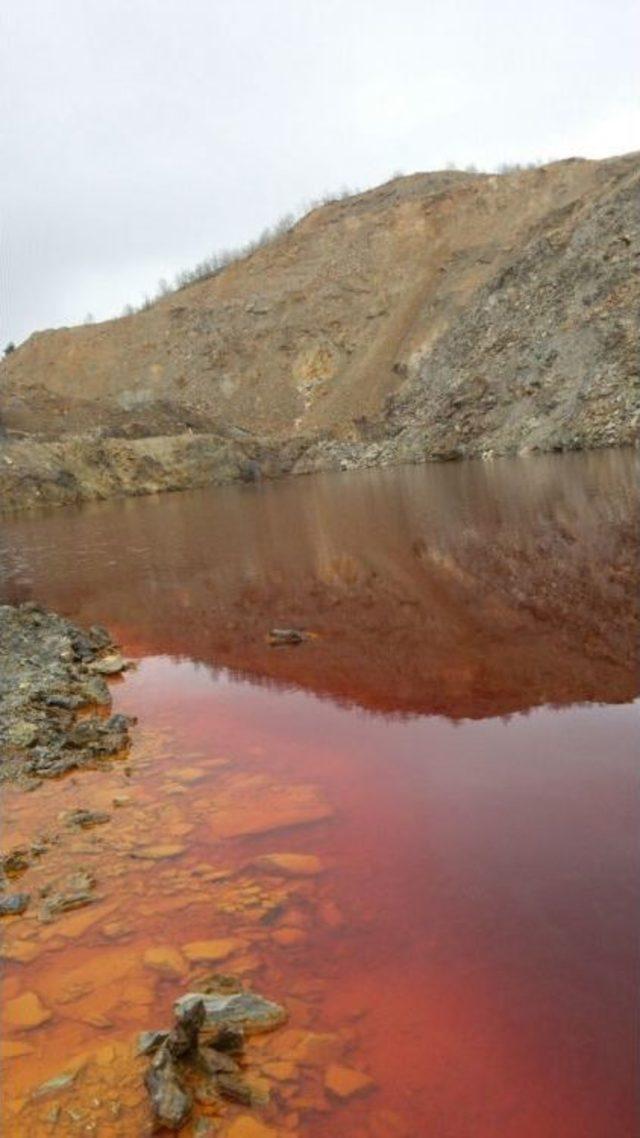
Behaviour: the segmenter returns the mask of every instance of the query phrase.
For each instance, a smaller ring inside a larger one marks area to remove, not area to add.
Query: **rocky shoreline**
[[[278,1138],[280,1117],[294,1138],[303,1112],[368,1099],[377,1084],[354,1056],[361,1011],[338,1031],[315,1021],[319,983],[311,976],[289,983],[281,968],[287,956],[302,957],[308,944],[310,920],[335,931],[344,920],[331,895],[319,886],[325,866],[316,854],[263,849],[237,863],[181,865],[188,849],[179,839],[194,828],[178,814],[178,802],[205,771],[183,763],[173,768],[162,819],[128,791],[136,773],[130,764],[111,761],[128,756],[130,718],[110,714],[111,697],[106,677],[117,677],[127,666],[111,636],[101,627],[85,630],[34,603],[0,606],[0,757],[0,767],[14,835],[3,849],[0,865],[0,916],[4,917],[2,956],[12,970],[5,996],[1,1057],[28,1066],[38,1031],[82,1022],[93,1034],[87,1049],[77,1052],[49,1036],[44,1080],[25,1070],[26,1094],[14,1097],[7,1114],[8,1137],[60,1125],[72,1135],[101,1119],[123,1138],[137,1125],[224,1138]],[[260,777],[238,774],[217,787],[214,831],[223,839],[280,832],[330,816],[331,811],[312,786],[265,787]],[[176,942],[167,928],[134,947],[128,914],[133,900],[143,919],[174,912],[186,915]],[[156,741],[146,744],[136,737],[136,768],[152,759],[159,779],[162,765]],[[133,1000],[138,1028],[114,1039],[113,1027],[129,1017]],[[277,962],[274,974],[266,968],[256,989],[253,974],[264,969],[262,952],[269,944]],[[205,926],[193,925],[193,905],[206,904]],[[157,1029],[172,1004],[176,1021],[171,1029]],[[232,762],[215,757],[210,765],[225,774]],[[214,923],[218,939],[202,939]],[[119,901],[128,866],[135,867]],[[293,630],[274,630],[289,643]],[[207,971],[223,962],[230,972]],[[263,987],[283,1003],[259,994]],[[167,845],[167,824],[174,842]]]
[[[127,666],[108,632],[97,625],[85,631],[63,617],[45,610],[34,603],[28,602],[18,606],[0,605],[0,782],[17,780],[32,790],[43,779],[54,778],[78,768],[95,766],[128,751],[130,719],[121,715],[109,715],[112,697],[105,677],[119,675]]]
[[[119,674],[126,665],[106,629],[95,626],[86,632],[62,617],[29,602],[18,606],[0,605],[0,783],[12,782],[29,791],[37,789],[44,779],[53,779],[82,768],[94,768],[128,752],[130,719],[123,715],[109,715],[112,697],[105,677]],[[7,892],[11,883],[45,854],[51,845],[60,841],[60,836],[41,835],[35,842],[5,851],[0,855],[0,916],[19,916],[30,906],[31,894],[24,892]],[[49,922],[59,913],[92,903],[95,879],[83,870],[69,874],[62,889],[50,890],[40,898],[39,921]],[[108,813],[77,809],[60,816],[65,829],[86,829],[110,820]]]

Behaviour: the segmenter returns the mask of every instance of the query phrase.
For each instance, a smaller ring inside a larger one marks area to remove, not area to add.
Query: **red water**
[[[80,776],[12,800],[17,837],[70,803],[99,804],[124,787],[150,840],[182,840],[185,850],[175,862],[126,861],[127,842],[143,840],[121,811],[83,850],[103,871],[108,903],[130,924],[125,950],[238,934],[256,956],[254,986],[290,1005],[292,1027],[341,1033],[338,1061],[372,1076],[374,1089],[343,1104],[331,1096],[295,1110],[278,1092],[263,1117],[278,1133],[330,1138],[630,1138],[638,1131],[637,1062],[639,868],[634,473],[630,456],[613,454],[305,479],[266,487],[218,490],[69,511],[12,523],[4,529],[6,599],[33,596],[84,622],[98,620],[116,631],[140,664],[116,689],[116,706],[140,719],[128,771]],[[55,1015],[28,1035],[31,1054],[14,1059],[16,1098],[62,1067],[66,1055],[165,1021],[182,980],[165,978],[147,994],[142,973],[130,972],[131,1003],[99,1029],[86,1021],[110,1007],[97,977],[112,943],[93,925],[27,962],[8,964],[8,996],[34,990]],[[273,849],[319,854],[325,873],[302,887],[281,923],[303,928],[306,940],[287,948],[196,895],[184,918],[154,906],[175,866],[184,876],[197,865],[241,867]],[[276,812],[299,785],[310,787],[332,817],[268,832],[224,837],[230,819]],[[91,977],[83,1017],[69,1017],[52,976],[82,966]],[[303,624],[318,636],[297,649],[271,649],[263,641],[270,625]],[[101,1124],[94,1134],[147,1134],[143,1105],[133,1103],[120,1129]],[[171,797],[171,776],[181,765],[204,772],[185,794]],[[82,1133],[63,1117],[53,1130],[29,1114],[29,1134]]]

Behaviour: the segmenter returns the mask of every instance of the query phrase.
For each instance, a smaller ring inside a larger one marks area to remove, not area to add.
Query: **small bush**
[[[13,341],[9,341],[6,345],[4,349],[4,356],[6,357],[15,351],[15,344]]]

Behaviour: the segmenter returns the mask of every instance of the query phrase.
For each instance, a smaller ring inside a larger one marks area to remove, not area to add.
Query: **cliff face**
[[[313,211],[288,233],[216,275],[163,298],[147,310],[112,322],[36,334],[1,364],[3,447],[0,490],[7,506],[197,485],[209,482],[319,468],[618,444],[632,441],[638,415],[639,364],[636,321],[640,289],[640,154],[601,162],[573,160],[501,176],[450,173],[414,175]]]

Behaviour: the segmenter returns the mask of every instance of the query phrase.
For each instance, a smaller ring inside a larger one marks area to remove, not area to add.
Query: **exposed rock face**
[[[596,163],[577,159],[501,176],[453,173],[417,174],[313,211],[289,233],[214,276],[169,295],[139,314],[99,325],[36,334],[2,363],[2,420],[6,435],[0,446],[0,499],[6,508],[187,487],[318,469],[479,455],[598,446],[632,441],[637,424],[639,367],[635,321],[639,296],[640,212],[638,205],[640,158],[637,154]]]

